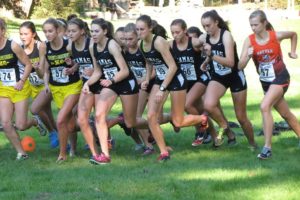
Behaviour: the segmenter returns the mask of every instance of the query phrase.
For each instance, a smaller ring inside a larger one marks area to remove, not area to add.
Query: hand
[[[90,68],[87,68],[86,70],[85,68],[83,72],[85,76],[91,77],[93,73],[94,69]]]
[[[295,59],[299,58],[298,57],[297,54],[293,52],[289,52],[288,54],[290,58]]]
[[[35,70],[37,70],[41,67],[40,66],[39,62],[34,62],[36,63],[32,63],[34,64],[32,65]]]
[[[247,53],[247,55],[249,59],[253,56],[254,48],[253,47],[249,47]]]
[[[73,75],[77,69],[77,66],[73,65],[75,66],[73,66],[70,68],[65,68],[64,70],[64,74],[67,75]]]
[[[203,49],[206,55],[209,56],[211,55],[211,45],[206,43],[205,43],[203,47]]]
[[[157,104],[161,103],[163,99],[164,93],[164,91],[159,91],[161,90],[157,91],[155,100]]]
[[[67,65],[72,65],[72,59],[69,57],[64,59],[66,60],[65,61]]]
[[[104,79],[100,79],[100,85],[104,87],[110,87],[108,86],[112,85],[112,81],[110,80]]]
[[[82,93],[87,94],[91,93],[88,85],[87,82],[83,85],[82,92]]]
[[[16,90],[21,91],[23,88],[25,81],[21,79],[16,83],[16,85],[14,87]]]
[[[143,90],[147,90],[149,83],[149,81],[143,81],[141,84],[141,89]]]
[[[200,67],[201,70],[204,71],[204,72],[208,70],[208,61],[207,63],[206,61],[202,63]]]

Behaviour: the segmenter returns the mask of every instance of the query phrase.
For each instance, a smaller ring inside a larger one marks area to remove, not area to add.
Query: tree
[[[15,17],[22,18],[27,18],[30,16],[32,9],[33,4],[33,0],[12,0],[8,1],[4,0],[0,0],[0,7],[4,8],[8,10],[12,10]]]

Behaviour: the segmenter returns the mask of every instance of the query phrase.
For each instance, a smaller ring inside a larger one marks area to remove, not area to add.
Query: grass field
[[[258,152],[252,152],[248,147],[245,136],[237,136],[238,145],[230,148],[225,144],[217,150],[213,149],[210,144],[195,148],[191,146],[194,135],[194,128],[190,127],[182,129],[180,133],[173,133],[171,125],[164,125],[163,127],[168,145],[172,146],[174,150],[171,155],[172,159],[165,163],[156,163],[157,153],[148,157],[142,157],[140,152],[135,152],[133,143],[122,131],[118,126],[112,128],[111,132],[116,141],[116,146],[112,153],[112,163],[104,166],[91,165],[88,161],[90,153],[83,149],[84,143],[81,133],[79,133],[78,153],[76,157],[68,160],[60,165],[54,163],[58,155],[58,149],[49,149],[48,138],[39,136],[35,128],[20,133],[21,137],[29,134],[35,138],[37,145],[36,151],[30,154],[30,159],[23,162],[14,161],[16,153],[2,133],[0,133],[0,199],[7,200],[34,199],[38,200],[59,199],[107,199],[111,200],[118,199],[138,200],[177,199],[269,199],[299,199],[300,193],[300,150],[297,146],[298,142],[293,131],[282,132],[280,136],[273,137],[273,158],[268,161],[261,161],[256,158]],[[259,109],[259,105],[263,94],[252,63],[245,69],[248,81],[248,114],[257,134],[261,127],[262,121]],[[285,41],[282,45],[284,57],[291,75],[291,84],[286,97],[292,110],[300,120],[300,69],[300,60],[291,60],[286,56],[290,48],[289,42]],[[237,19],[232,19],[231,23],[233,35],[240,49],[245,38],[250,32],[248,21],[241,24]],[[300,37],[300,19],[275,19],[279,21],[271,21],[277,30],[295,30]],[[235,121],[234,113],[229,92],[222,100],[222,104],[225,114],[230,121]],[[115,116],[122,110],[119,103],[114,106],[111,114]],[[263,143],[263,137],[257,135],[256,140],[261,147]],[[282,120],[278,114],[274,113],[275,122]],[[124,25],[128,21],[118,21],[115,26]],[[10,32],[14,35],[19,31],[13,28]],[[170,109],[169,101],[165,106],[166,111]],[[242,129],[233,129],[238,133],[242,133]],[[199,24],[199,19],[195,24]]]

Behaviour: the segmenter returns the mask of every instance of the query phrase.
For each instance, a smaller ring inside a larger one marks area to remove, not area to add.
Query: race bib
[[[0,69],[0,79],[2,82],[3,86],[15,86],[16,84],[16,76],[15,69],[13,68],[9,68],[11,69]]]
[[[54,81],[60,83],[68,83],[69,81],[69,76],[64,73],[64,71],[65,67],[61,66],[62,67],[57,67],[51,68],[51,72],[53,80]]]
[[[109,68],[103,68],[103,72],[105,77],[105,79],[109,80],[113,78],[116,74],[118,71],[117,67],[113,67]]]
[[[159,80],[164,80],[168,71],[168,67],[167,69],[166,65],[162,64],[160,65],[155,65],[156,76],[157,76]]]
[[[87,76],[84,71],[87,69],[93,69],[93,65],[91,64],[81,64],[79,68],[79,72],[80,76],[86,79],[89,79],[90,77],[91,76]]]
[[[182,72],[183,72],[187,80],[197,80],[197,77],[195,69],[193,64],[189,63],[187,64],[180,64]]]
[[[260,80],[266,82],[271,82],[275,79],[275,75],[274,68],[272,63],[260,63],[259,66],[259,72]]]
[[[37,72],[32,72],[31,74],[30,72],[29,79],[30,83],[33,85],[38,86],[43,84],[44,83],[42,79],[38,76]]]
[[[222,65],[213,60],[213,64],[215,73],[216,73],[221,76],[223,76],[231,73],[232,71],[232,69],[228,67],[225,67]]]
[[[146,69],[142,67],[131,67],[131,71],[135,74],[134,75],[138,81],[139,80],[140,80],[146,76]]]

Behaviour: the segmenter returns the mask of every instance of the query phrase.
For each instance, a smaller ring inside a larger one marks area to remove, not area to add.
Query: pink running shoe
[[[99,154],[101,155],[92,156],[89,161],[90,161],[91,164],[95,164],[98,165],[103,164],[107,164],[111,162],[111,161],[110,157],[107,156],[103,153]]]

